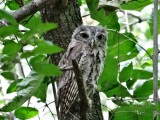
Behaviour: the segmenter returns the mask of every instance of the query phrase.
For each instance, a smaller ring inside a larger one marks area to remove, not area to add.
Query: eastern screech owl
[[[60,61],[59,66],[60,68],[64,69],[69,67],[72,66],[72,59],[75,59],[77,62],[81,71],[82,71],[82,77],[84,81],[84,85],[87,96],[92,102],[92,96],[97,88],[97,81],[103,69],[106,54],[107,40],[107,34],[104,28],[103,28],[99,26],[83,26],[83,25],[75,29],[71,41],[66,52]],[[73,70],[66,70],[68,71],[64,71],[62,76],[58,78],[58,85],[59,105],[61,117],[61,120],[78,120],[80,116],[79,115],[79,103],[78,88]]]

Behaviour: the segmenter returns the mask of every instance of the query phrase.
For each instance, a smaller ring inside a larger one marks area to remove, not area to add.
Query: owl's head
[[[85,43],[89,45],[91,48],[104,47],[106,44],[107,38],[107,34],[104,28],[103,28],[99,26],[85,26],[83,25],[79,27],[75,29],[75,30],[72,36],[72,40],[80,41]]]

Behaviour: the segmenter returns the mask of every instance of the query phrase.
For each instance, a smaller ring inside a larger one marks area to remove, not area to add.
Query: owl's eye
[[[100,40],[105,39],[105,36],[102,34],[98,35],[97,34],[97,39]]]
[[[89,35],[87,33],[83,32],[82,33],[81,31],[80,36],[85,39],[89,38]]]

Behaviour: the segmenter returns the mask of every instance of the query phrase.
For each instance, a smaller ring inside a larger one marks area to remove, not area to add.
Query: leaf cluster
[[[119,18],[115,11],[107,15],[106,16],[105,9],[101,9],[97,11],[98,0],[86,0],[90,13],[91,17],[99,22],[99,24],[105,27],[108,32],[108,38],[107,45],[108,43],[107,56],[105,62],[105,66],[103,71],[99,79],[98,84],[100,91],[106,94],[107,98],[113,102],[117,106],[114,110],[110,111],[109,118],[111,120],[117,120],[121,119],[126,120],[130,119],[131,120],[149,120],[153,118],[153,111],[159,107],[152,104],[154,98],[150,99],[150,95],[152,95],[153,91],[153,72],[146,68],[152,68],[152,60],[153,48],[145,49],[142,44],[141,46],[133,33],[129,32],[121,32],[121,26],[120,28]],[[144,0],[137,0],[135,1],[131,1],[127,3],[122,3],[120,7],[121,9],[126,10],[139,11],[143,10],[147,6],[154,2],[151,0],[142,1]],[[151,13],[150,17],[146,20],[149,27],[150,32],[151,36],[153,32],[153,14]],[[142,51],[146,53],[142,56],[140,55]],[[148,100],[152,102],[145,102]],[[160,15],[158,10],[158,16]],[[138,58],[141,56],[143,58]],[[140,61],[136,61],[136,59],[139,60]],[[109,107],[111,106],[106,106]]]
[[[25,20],[18,24],[14,18],[13,18],[11,14],[4,10],[0,10],[0,19],[7,23],[0,27],[0,37],[1,43],[0,43],[2,47],[0,53],[0,62],[1,60],[0,68],[1,70],[0,75],[7,80],[10,84],[8,87],[6,92],[7,94],[16,93],[16,96],[12,100],[8,102],[4,101],[6,105],[4,105],[0,109],[1,112],[9,112],[13,111],[16,118],[23,119],[27,119],[31,118],[35,116],[39,113],[37,109],[28,106],[22,107],[27,101],[31,99],[32,96],[36,97],[41,102],[46,102],[46,95],[48,86],[51,82],[50,77],[51,76],[55,77],[61,75],[60,69],[55,65],[50,63],[48,55],[52,54],[56,54],[62,51],[63,49],[54,44],[50,41],[44,40],[41,37],[44,33],[52,29],[54,29],[58,26],[54,23],[41,23],[40,17],[38,13],[30,18],[26,18]],[[25,73],[25,69],[21,67],[22,76],[18,75],[16,71],[17,69],[17,63],[23,67],[26,63],[28,67],[29,74]],[[17,6],[14,6],[15,2],[8,1],[6,4],[10,9],[17,9]],[[6,118],[6,116],[0,116],[0,119]],[[26,20],[31,19],[28,21]]]

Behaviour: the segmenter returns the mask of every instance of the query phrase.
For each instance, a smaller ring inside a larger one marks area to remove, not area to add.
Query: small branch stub
[[[86,94],[84,85],[81,71],[79,68],[78,64],[77,64],[76,60],[72,60],[73,70],[75,74],[76,80],[78,87],[79,94],[80,100],[80,120],[87,120],[87,116],[86,118],[87,114],[87,111],[89,107],[88,102],[87,95]]]

